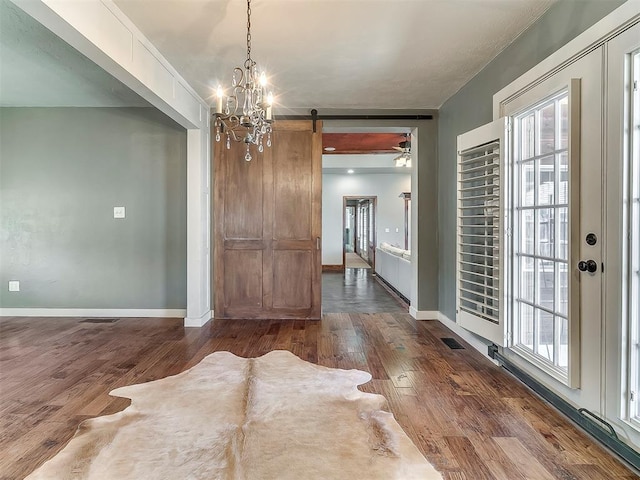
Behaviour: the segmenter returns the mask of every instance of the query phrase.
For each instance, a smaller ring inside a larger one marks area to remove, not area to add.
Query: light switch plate
[[[114,218],[125,218],[125,207],[123,206],[113,207],[113,214]]]
[[[9,280],[8,285],[8,290],[11,292],[19,292],[20,290],[20,282],[17,280]]]

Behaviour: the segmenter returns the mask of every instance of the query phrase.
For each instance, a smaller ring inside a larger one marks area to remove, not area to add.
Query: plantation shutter
[[[458,136],[457,239],[457,324],[501,346],[507,346],[508,338],[506,324],[505,300],[506,272],[504,268],[505,242],[505,213],[504,208],[506,180],[504,156],[506,148],[507,119],[503,118]]]

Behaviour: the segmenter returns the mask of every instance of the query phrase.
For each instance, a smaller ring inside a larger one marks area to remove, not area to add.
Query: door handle
[[[316,239],[316,249],[319,250],[321,249],[321,239],[322,238],[318,237]]]
[[[595,273],[597,270],[597,264],[594,260],[590,259],[591,260],[584,261],[580,261],[578,264],[578,269],[583,272]]]

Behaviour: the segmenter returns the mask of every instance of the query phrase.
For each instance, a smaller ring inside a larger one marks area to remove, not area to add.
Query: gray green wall
[[[182,309],[186,307],[186,131],[153,108],[0,108],[0,281],[0,307]],[[126,206],[126,219],[113,219],[113,206]],[[8,293],[7,280],[19,280],[21,292]]]
[[[444,104],[439,111],[438,138],[438,218],[439,270],[439,310],[450,319],[455,320],[456,212],[456,136],[493,120],[492,103],[493,95],[623,3],[623,0],[559,0],[539,20],[520,36],[467,84]]]

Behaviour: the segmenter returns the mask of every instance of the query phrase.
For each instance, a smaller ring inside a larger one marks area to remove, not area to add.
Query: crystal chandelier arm
[[[238,136],[239,119],[235,114],[229,117],[228,122],[222,122],[226,128],[227,134],[231,136],[235,142],[241,141],[244,137]],[[239,133],[244,133],[243,131]]]
[[[239,67],[235,67],[233,71],[232,81],[232,85],[234,89],[238,87],[243,85],[245,80],[244,70],[243,69]],[[239,78],[236,76],[239,75]]]

